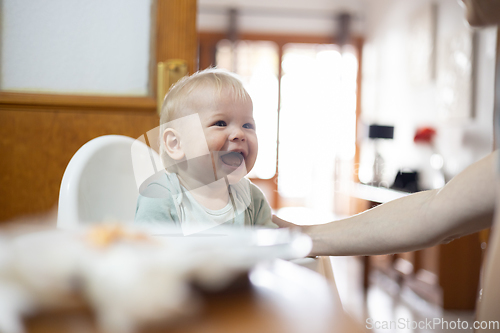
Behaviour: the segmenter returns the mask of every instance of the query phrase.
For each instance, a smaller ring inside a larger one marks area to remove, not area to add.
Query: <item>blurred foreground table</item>
[[[276,260],[272,262],[259,265],[250,272],[247,282],[237,288],[218,293],[204,295],[202,309],[198,315],[167,326],[144,328],[140,333],[177,332],[231,333],[236,332],[269,332],[278,333],[327,332],[352,333],[363,332],[361,326],[357,324],[343,311],[334,282],[326,279],[321,274],[287,261]],[[95,333],[99,332],[89,311],[76,311],[57,314],[40,315],[26,320],[27,332],[32,333]]]

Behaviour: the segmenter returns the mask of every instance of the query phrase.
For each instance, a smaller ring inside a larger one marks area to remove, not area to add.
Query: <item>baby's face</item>
[[[208,148],[213,157],[213,162],[217,172],[217,179],[228,176],[230,182],[237,181],[252,169],[256,160],[258,149],[258,144],[253,116],[253,106],[250,98],[243,100],[238,98],[234,98],[232,94],[223,91],[220,96],[213,97],[213,92],[202,94],[191,105],[194,111],[198,113],[205,137]]]

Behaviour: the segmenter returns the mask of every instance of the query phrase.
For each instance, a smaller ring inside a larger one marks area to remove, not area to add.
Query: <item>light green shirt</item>
[[[156,180],[151,183],[142,191],[138,199],[135,218],[135,224],[149,228],[156,228],[176,226],[181,228],[185,235],[199,232],[220,225],[232,225],[239,227],[258,226],[272,228],[278,227],[271,220],[271,209],[262,191],[246,178],[241,179],[238,183],[229,185],[229,188],[232,198],[224,208],[217,210],[211,210],[199,204],[193,197],[179,182],[177,175],[173,173],[164,173]]]

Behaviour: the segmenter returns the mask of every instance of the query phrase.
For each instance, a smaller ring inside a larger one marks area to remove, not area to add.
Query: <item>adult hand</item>
[[[301,229],[301,226],[299,226],[295,224],[284,220],[280,218],[275,215],[273,215],[272,218],[272,222],[276,224],[280,228],[296,228]]]

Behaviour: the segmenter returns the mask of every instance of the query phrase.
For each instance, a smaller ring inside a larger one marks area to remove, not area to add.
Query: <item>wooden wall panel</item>
[[[57,204],[60,185],[65,168],[76,151],[84,144],[92,139],[102,135],[115,134],[125,135],[136,138],[160,124],[155,111],[147,112],[122,112],[98,110],[92,111],[78,111],[60,110],[34,111],[27,109],[1,109],[0,114],[0,129],[2,134],[0,140],[0,153],[2,157],[0,161],[0,198],[1,202],[0,221],[4,221],[22,215],[42,212],[52,208]]]

